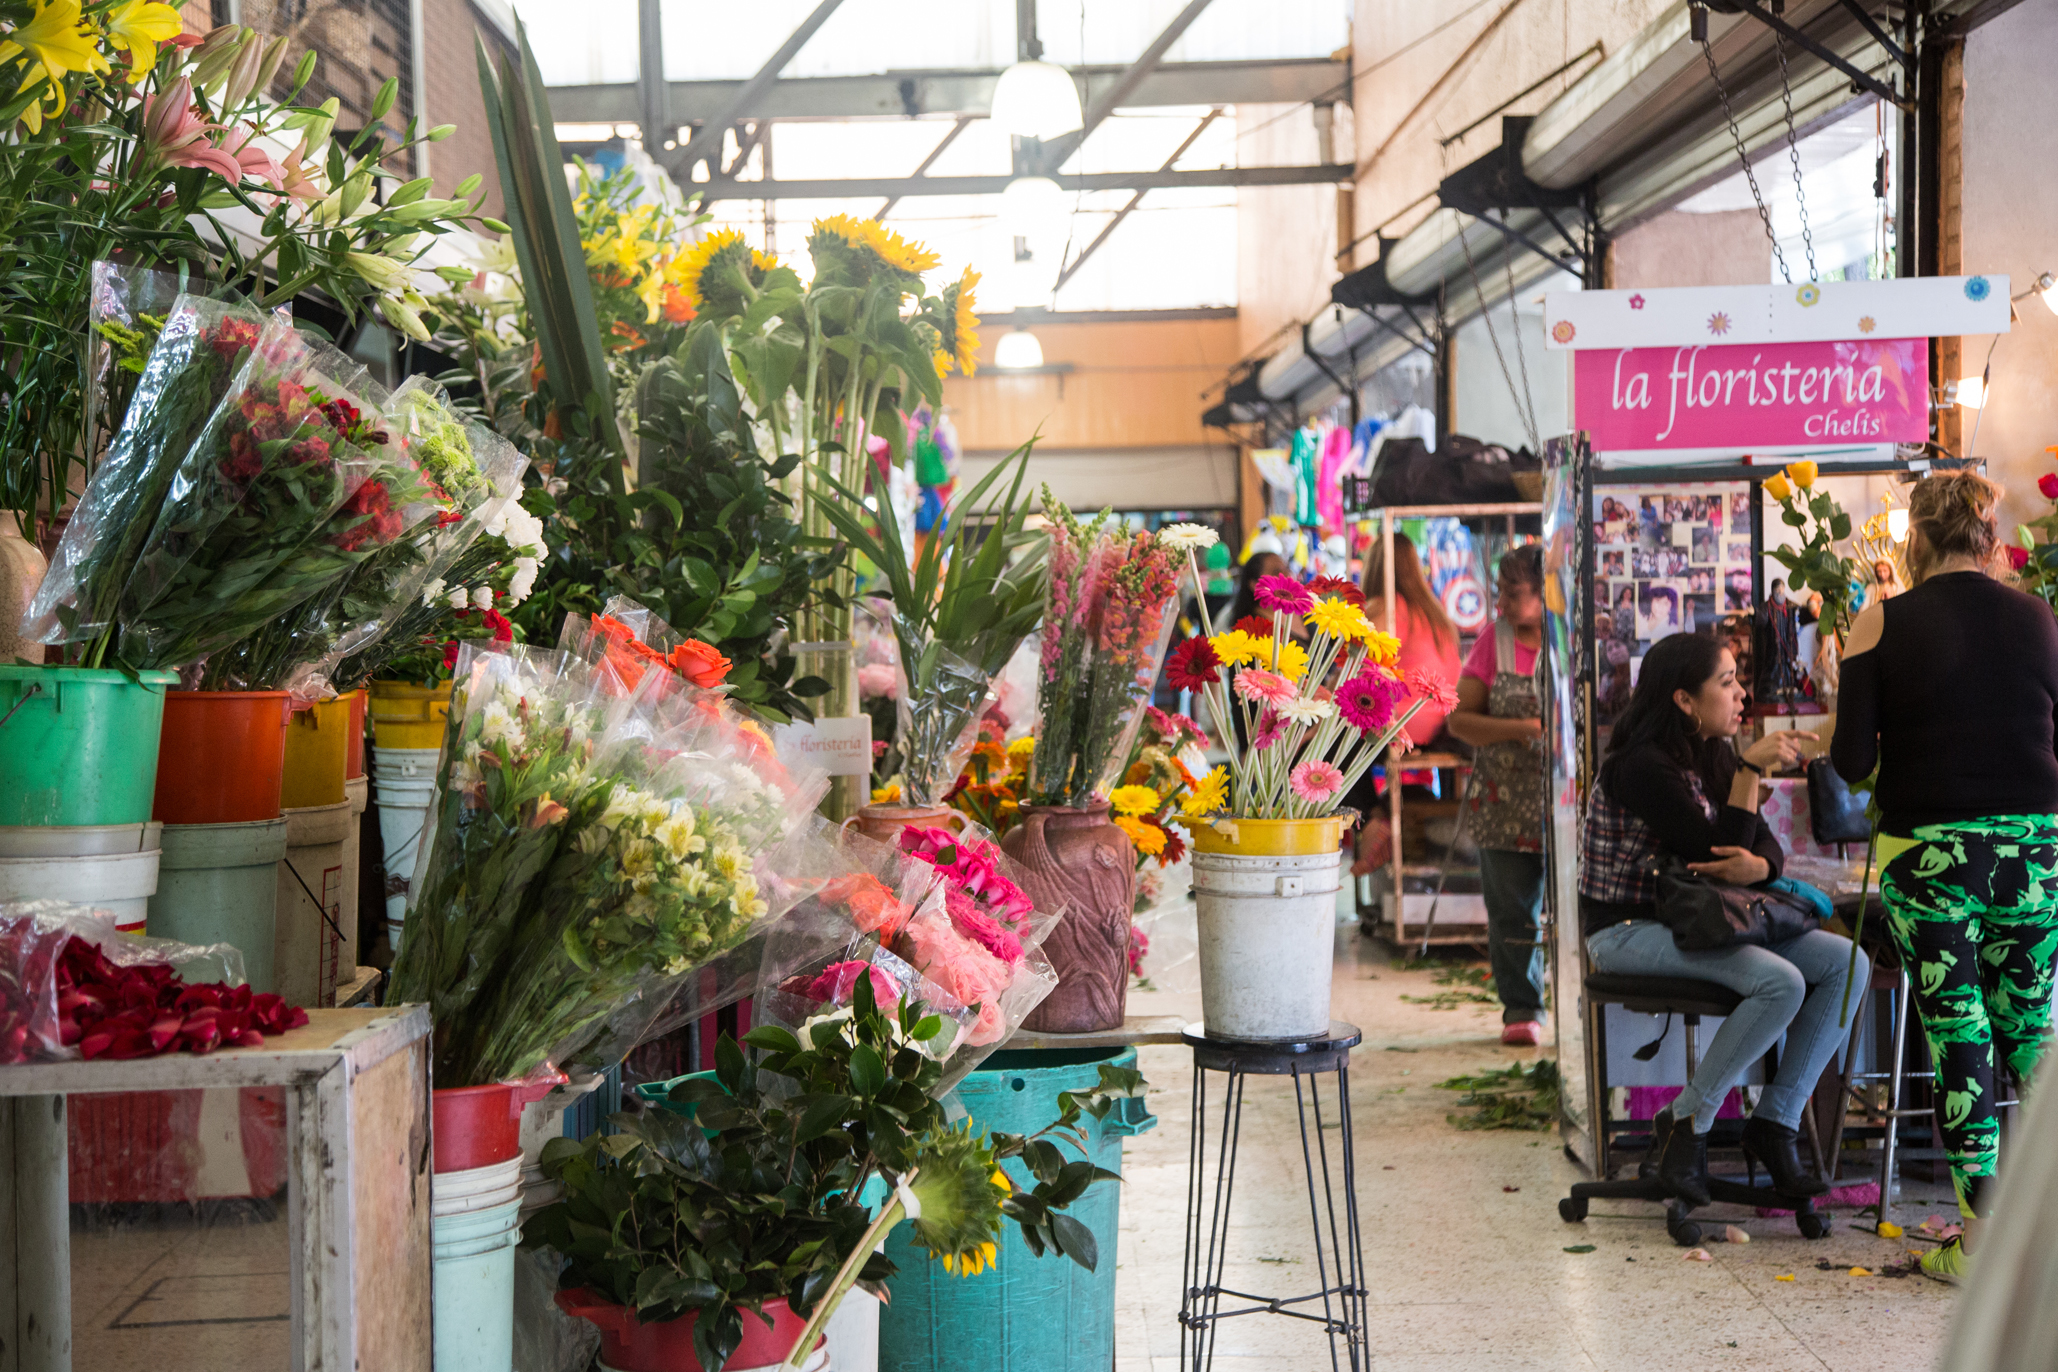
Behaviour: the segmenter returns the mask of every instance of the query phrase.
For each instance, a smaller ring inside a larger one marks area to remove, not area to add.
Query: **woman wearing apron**
[[[1473,647],[1458,680],[1459,707],[1446,720],[1451,734],[1475,747],[1467,826],[1479,853],[1492,975],[1503,1010],[1503,1044],[1534,1047],[1541,1042],[1545,967],[1539,919],[1545,872],[1542,836],[1546,819],[1541,658],[1543,616],[1541,547],[1531,544],[1505,553],[1497,569],[1497,623]]]

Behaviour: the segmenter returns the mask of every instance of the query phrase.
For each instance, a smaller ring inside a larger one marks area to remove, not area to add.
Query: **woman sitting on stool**
[[[1837,1024],[1853,951],[1849,939],[1819,929],[1768,947],[1740,944],[1709,951],[1682,951],[1656,913],[1657,883],[1648,866],[1660,852],[1685,861],[1697,874],[1750,886],[1779,876],[1784,855],[1758,812],[1760,778],[1768,769],[1793,765],[1803,732],[1771,733],[1738,754],[1728,742],[1740,731],[1744,696],[1731,653],[1712,639],[1681,633],[1658,641],[1646,656],[1631,701],[1615,725],[1585,819],[1579,901],[1587,948],[1595,969],[1606,974],[1699,980],[1723,985],[1745,998],[1716,1033],[1690,1084],[1653,1123],[1658,1177],[1680,1198],[1704,1206],[1708,1132],[1730,1088],[1785,1034],[1788,1038],[1775,1075],[1743,1130],[1743,1146],[1767,1168],[1779,1192],[1796,1197],[1823,1194],[1829,1186],[1803,1167],[1796,1145],[1796,1127],[1816,1082],[1849,1033]],[[1867,985],[1869,965],[1861,953],[1856,959],[1856,985]]]

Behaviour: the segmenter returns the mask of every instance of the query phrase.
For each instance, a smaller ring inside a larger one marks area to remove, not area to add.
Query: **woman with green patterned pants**
[[[2046,604],[1988,575],[2000,548],[1995,511],[2001,488],[1979,474],[1960,472],[1929,477],[1912,489],[1907,553],[1914,587],[1859,614],[1845,646],[1832,757],[1838,773],[1854,783],[1877,770],[1880,885],[1890,933],[1902,956],[1937,1073],[1938,1116],[1965,1225],[1963,1235],[1924,1257],[1923,1270],[1942,1281],[1962,1282],[1993,1196],[2003,1071],[2026,1085],[2050,1038],[2054,969],[2058,964],[2058,753],[2054,753],[2054,717],[2058,717],[2058,625]]]

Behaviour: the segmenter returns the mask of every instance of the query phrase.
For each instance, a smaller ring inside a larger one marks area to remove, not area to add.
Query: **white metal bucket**
[[[1253,856],[1194,852],[1193,887],[1197,909],[1204,1023],[1209,1037],[1259,1041],[1304,1040],[1326,1034],[1331,1022],[1331,992],[1336,893],[1339,888],[1340,851],[1303,856]]]
[[[96,908],[110,913],[120,931],[142,933],[147,920],[149,898],[157,892],[161,849],[154,847],[147,850],[67,856],[28,856],[0,858],[0,900],[56,899]],[[62,835],[62,827],[45,831]]]

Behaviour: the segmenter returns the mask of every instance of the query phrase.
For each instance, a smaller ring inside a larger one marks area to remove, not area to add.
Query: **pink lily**
[[[241,140],[232,147],[223,148],[236,160],[243,177],[263,181],[275,188],[281,187],[285,169],[255,142],[256,130],[246,126]]]
[[[278,169],[280,174],[274,183],[286,196],[305,202],[319,201],[325,193],[321,180],[320,164],[309,166],[304,162],[305,142],[292,150]]]
[[[239,185],[245,170],[236,157],[209,143],[209,136],[221,132],[221,128],[206,121],[193,103],[191,82],[183,77],[169,87],[145,100],[143,128],[145,149],[171,166],[202,167],[214,171],[232,185]]]

